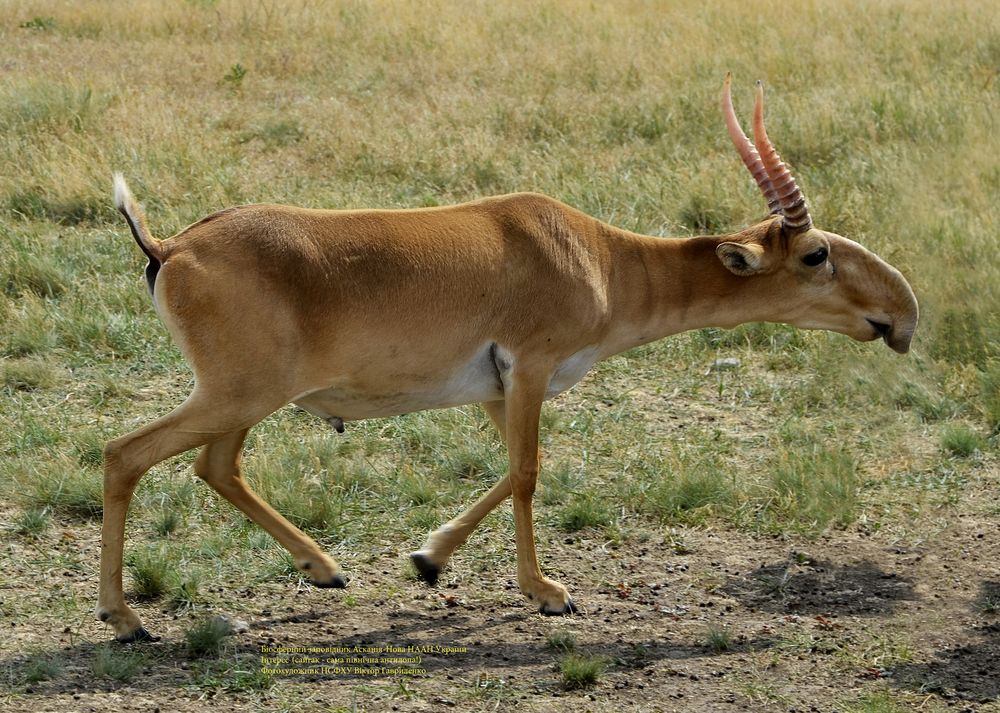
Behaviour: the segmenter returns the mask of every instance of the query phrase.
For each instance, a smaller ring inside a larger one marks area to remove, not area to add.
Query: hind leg
[[[116,639],[122,642],[148,640],[153,638],[143,627],[139,617],[125,603],[122,578],[124,539],[126,516],[136,485],[149,468],[165,459],[219,439],[238,429],[245,429],[282,405],[279,398],[270,402],[257,398],[256,407],[240,414],[231,407],[222,412],[208,392],[196,390],[185,402],[168,414],[142,428],[108,443],[104,452],[104,496],[100,582],[96,617],[112,626]]]
[[[240,465],[242,448],[247,429],[229,433],[205,446],[196,461],[194,467],[195,473],[222,496],[265,530],[293,556],[296,566],[309,573],[314,584],[323,587],[344,587],[346,582],[336,561],[321,551],[317,543],[307,536],[278,513],[249,488],[242,476]]]
[[[142,627],[140,619],[125,603],[122,581],[124,534],[127,513],[136,485],[149,468],[167,458],[179,454],[217,438],[220,434],[208,425],[211,421],[200,407],[198,398],[194,395],[170,413],[140,429],[108,443],[104,451],[103,514],[100,584],[96,617],[112,626],[117,640],[127,642],[154,638]]]

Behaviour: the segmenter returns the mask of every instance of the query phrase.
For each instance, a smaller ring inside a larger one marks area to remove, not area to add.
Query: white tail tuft
[[[152,265],[161,263],[164,257],[159,241],[154,238],[148,228],[142,207],[135,199],[130,191],[124,178],[120,172],[114,172],[113,177],[113,198],[116,209],[123,214],[136,241],[145,254],[149,257]]]
[[[123,176],[120,172],[113,173],[113,198],[115,207],[120,211],[127,211],[135,201],[128,186]]]

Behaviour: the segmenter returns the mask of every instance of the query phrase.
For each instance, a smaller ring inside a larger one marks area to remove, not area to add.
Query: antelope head
[[[731,96],[731,76],[727,75],[724,86],[723,109],[729,134],[743,161],[764,194],[772,217],[718,245],[715,251],[725,267],[734,274],[747,277],[770,277],[761,281],[760,299],[765,311],[771,308],[775,316],[764,321],[780,321],[802,328],[831,330],[864,342],[882,338],[889,347],[900,353],[908,352],[918,319],[918,307],[913,291],[899,271],[859,244],[847,238],[814,227],[804,195],[767,137],[763,115],[763,86],[758,82],[753,119],[753,144],[742,130],[734,112]],[[793,285],[796,304],[788,305],[788,287]]]

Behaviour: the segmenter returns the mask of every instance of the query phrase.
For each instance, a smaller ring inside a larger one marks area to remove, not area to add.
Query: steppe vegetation
[[[1000,16],[993,2],[920,0],[711,3],[233,1],[0,2],[0,572],[0,708],[7,710],[200,710],[223,696],[232,710],[668,710],[1000,711],[1000,484],[997,461],[1000,427]],[[653,235],[681,236],[737,230],[763,217],[765,205],[728,142],[718,105],[725,72],[733,71],[737,111],[748,119],[754,79],[767,83],[770,135],[804,187],[817,225],[860,241],[905,272],[921,303],[921,322],[911,354],[772,324],[692,332],[608,360],[543,414],[544,471],[536,509],[543,565],[571,587],[582,614],[566,620],[542,619],[516,593],[510,508],[491,516],[457,556],[436,592],[415,581],[403,555],[504,473],[502,445],[477,406],[352,424],[344,435],[289,407],[251,431],[245,457],[246,475],[263,496],[342,560],[354,581],[342,593],[309,589],[278,546],[192,476],[192,453],[156,467],[141,483],[130,514],[126,587],[162,643],[121,648],[95,620],[103,444],[179,404],[190,389],[191,375],[153,310],[140,275],[144,261],[109,199],[111,172],[123,171],[161,238],[229,204],[277,202],[316,207],[423,207],[524,189],[544,192],[618,226]],[[270,676],[259,664],[259,646],[421,641],[468,646],[468,653],[433,659],[424,677]],[[215,614],[249,621],[249,630],[230,635],[213,624]]]

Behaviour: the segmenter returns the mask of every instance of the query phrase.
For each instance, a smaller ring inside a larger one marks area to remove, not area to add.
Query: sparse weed
[[[714,653],[721,653],[730,650],[733,646],[732,636],[728,627],[712,623],[708,625],[704,639],[704,646]]]
[[[38,31],[50,31],[56,27],[56,21],[54,18],[47,16],[36,16],[28,20],[23,22],[18,26],[23,29],[28,29]]]
[[[240,667],[232,670],[223,683],[225,690],[238,693],[247,691],[254,692],[263,692],[272,688],[275,683],[275,676],[259,665],[259,660],[249,660],[242,663]]]
[[[571,632],[560,628],[549,633],[546,638],[546,645],[550,648],[561,652],[568,653],[574,651],[576,647],[576,636]]]
[[[581,490],[585,481],[581,472],[571,466],[568,462],[560,461],[543,470],[540,476],[541,486],[538,495],[540,502],[548,506],[563,504],[575,493]]]
[[[231,66],[223,77],[223,81],[231,90],[236,91],[240,89],[247,72],[246,68],[240,63],[237,62]]]
[[[516,690],[512,687],[507,679],[499,676],[495,676],[485,672],[479,672],[473,680],[472,696],[477,699],[486,699],[495,703],[494,709],[498,709],[503,702],[516,698]]]
[[[170,602],[176,609],[189,609],[195,607],[201,600],[200,592],[201,584],[201,577],[199,572],[188,568],[183,571],[176,571],[170,582]]]
[[[153,523],[153,529],[155,533],[161,537],[167,537],[176,531],[182,522],[181,514],[175,509],[169,507],[165,507],[156,514]]]
[[[982,589],[981,594],[978,600],[978,608],[983,614],[990,615],[995,615],[1000,613],[1000,583],[988,581],[982,584]]]
[[[911,710],[910,706],[904,702],[897,703],[893,695],[885,691],[879,691],[862,694],[856,701],[844,703],[838,709],[848,713],[905,713]]]

